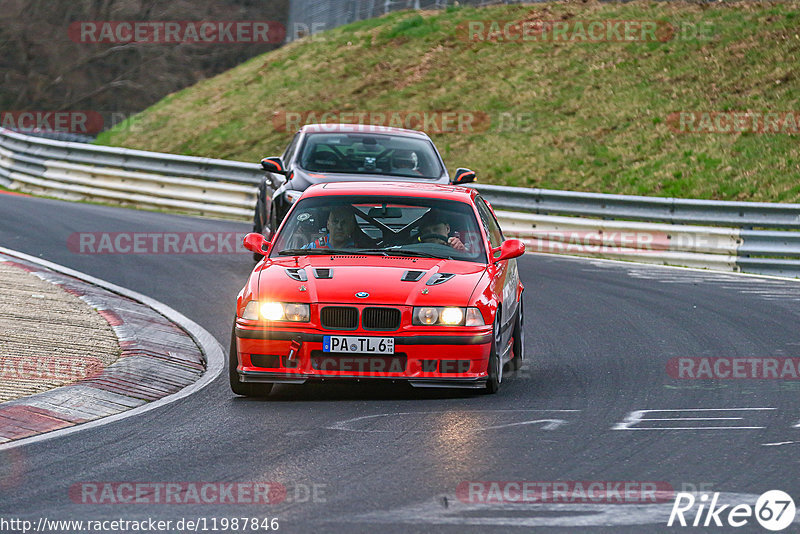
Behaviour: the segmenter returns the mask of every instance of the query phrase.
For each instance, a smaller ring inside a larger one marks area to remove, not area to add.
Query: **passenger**
[[[303,249],[326,248],[355,248],[356,230],[357,224],[354,213],[350,207],[346,206],[335,206],[330,212],[327,219],[327,234],[304,246]]]

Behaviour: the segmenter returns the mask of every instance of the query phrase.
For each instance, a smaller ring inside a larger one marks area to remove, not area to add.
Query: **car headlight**
[[[423,326],[481,326],[486,325],[479,310],[473,307],[469,308],[455,307],[413,307],[412,324]]]
[[[447,325],[460,325],[464,318],[464,311],[460,308],[452,307],[448,307],[443,309],[440,315],[440,322]]]
[[[242,314],[242,319],[253,320],[257,320],[261,319],[273,321],[308,322],[310,318],[310,306],[306,303],[286,303],[270,301],[265,302],[253,301],[248,302]]]

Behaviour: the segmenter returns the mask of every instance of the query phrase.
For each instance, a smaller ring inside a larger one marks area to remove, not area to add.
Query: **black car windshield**
[[[270,256],[305,255],[371,255],[453,259],[485,263],[487,259],[483,237],[476,214],[471,204],[458,201],[426,198],[328,195],[301,199],[294,207],[276,236]]]
[[[322,173],[371,174],[433,179],[439,178],[443,171],[440,161],[431,142],[425,139],[408,136],[390,134],[356,133],[317,133],[306,136],[298,162],[300,166],[307,171]]]

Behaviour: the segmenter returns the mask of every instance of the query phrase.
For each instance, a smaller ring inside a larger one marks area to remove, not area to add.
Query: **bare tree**
[[[68,32],[71,23],[91,21],[276,21],[285,25],[288,12],[288,0],[82,0],[63,1],[42,0],[0,0],[0,110],[93,110],[105,113],[120,112],[127,114],[141,110],[170,93],[226,70],[253,56],[275,48],[279,44],[218,44],[88,43],[72,41]]]

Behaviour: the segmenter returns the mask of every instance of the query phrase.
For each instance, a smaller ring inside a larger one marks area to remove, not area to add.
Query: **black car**
[[[388,177],[397,182],[417,182],[447,184],[463,184],[475,181],[476,174],[468,169],[459,168],[451,180],[440,155],[430,138],[424,132],[380,126],[345,124],[310,124],[302,127],[296,134],[282,156],[264,158],[260,163],[267,172],[259,187],[258,199],[255,210],[253,232],[261,233],[268,239],[275,232],[291,206],[310,185],[326,182],[359,181],[386,181]]]

